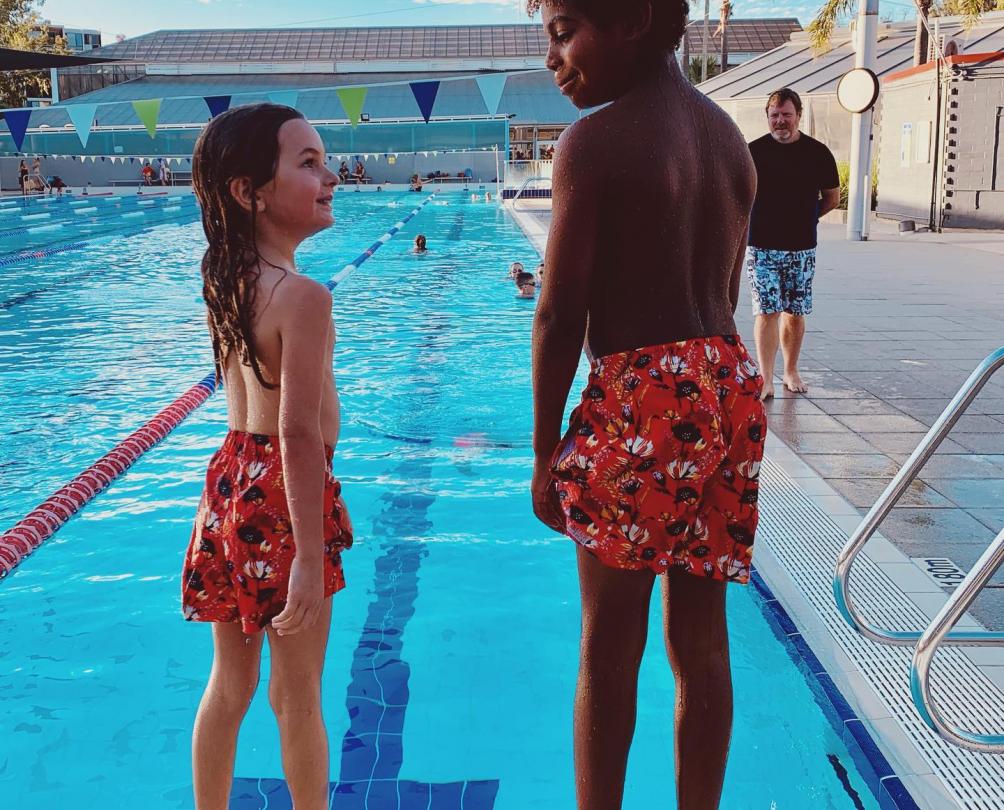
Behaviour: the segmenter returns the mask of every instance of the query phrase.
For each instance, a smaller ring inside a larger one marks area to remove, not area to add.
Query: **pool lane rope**
[[[12,527],[0,534],[0,580],[12,573],[17,566],[77,513],[153,447],[164,439],[215,392],[217,386],[214,373],[208,375],[111,450],[32,510]],[[425,207],[437,195],[433,194],[389,230],[326,284],[332,290],[371,257]]]

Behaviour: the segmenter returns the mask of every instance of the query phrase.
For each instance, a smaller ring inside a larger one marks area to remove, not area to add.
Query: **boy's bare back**
[[[258,287],[253,333],[259,363],[264,379],[277,387],[268,390],[259,383],[250,366],[240,363],[234,352],[228,354],[224,373],[230,428],[265,435],[287,434],[299,426],[289,424],[289,420],[302,418],[297,414],[316,412],[316,405],[312,408],[297,407],[297,399],[320,404],[319,421],[324,443],[332,448],[336,445],[340,424],[339,403],[331,365],[336,332],[331,317],[331,294],[322,284],[300,275],[263,265]],[[286,389],[285,400],[280,395],[284,385]],[[279,430],[282,421],[286,420],[285,430]]]
[[[587,343],[593,356],[701,336],[732,334],[749,217],[756,186],[755,172],[745,141],[728,115],[688,83],[679,71],[665,71],[605,108],[578,122],[564,134],[558,148],[555,175],[555,211],[548,257],[583,262],[577,278],[586,286],[588,317]]]

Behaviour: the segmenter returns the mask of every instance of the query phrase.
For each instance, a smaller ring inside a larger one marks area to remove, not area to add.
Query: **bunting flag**
[[[222,96],[212,96],[204,97],[204,100],[210,112],[211,117],[215,118],[218,115],[228,110],[231,102],[232,96],[228,95]]]
[[[351,87],[338,89],[336,93],[349,120],[353,128],[358,125],[368,91],[368,87]]]
[[[150,137],[155,138],[162,98],[131,101],[137,116],[144,125]]]
[[[421,113],[426,123],[429,122],[441,82],[439,81],[426,81],[422,82],[411,82],[410,86]]]
[[[498,114],[499,105],[507,83],[508,74],[491,74],[477,77],[476,81],[479,88],[488,113],[493,116]]]
[[[76,131],[82,147],[86,148],[92,128],[97,107],[97,104],[72,104],[66,106],[65,109],[72,125]]]
[[[268,93],[267,98],[271,103],[295,108],[298,100],[298,92],[294,90],[288,91],[277,91]]]
[[[14,142],[17,152],[21,151],[31,115],[31,109],[21,109],[19,110],[8,110],[4,112],[4,118]]]

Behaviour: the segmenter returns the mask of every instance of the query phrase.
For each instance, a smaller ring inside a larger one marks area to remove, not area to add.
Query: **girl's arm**
[[[273,621],[273,627],[283,636],[311,627],[318,614],[323,600],[323,495],[326,461],[320,418],[327,359],[327,338],[331,321],[331,293],[321,285],[306,279],[287,279],[280,323],[281,358],[280,377],[279,434],[285,488],[296,551],[291,573],[286,608]]]

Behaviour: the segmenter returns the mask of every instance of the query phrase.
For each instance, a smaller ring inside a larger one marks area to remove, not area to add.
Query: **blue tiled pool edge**
[[[863,722],[854,711],[791,618],[760,573],[754,568],[750,580],[755,599],[773,631],[803,674],[824,713],[850,752],[861,775],[884,810],[921,810],[878,746]]]

